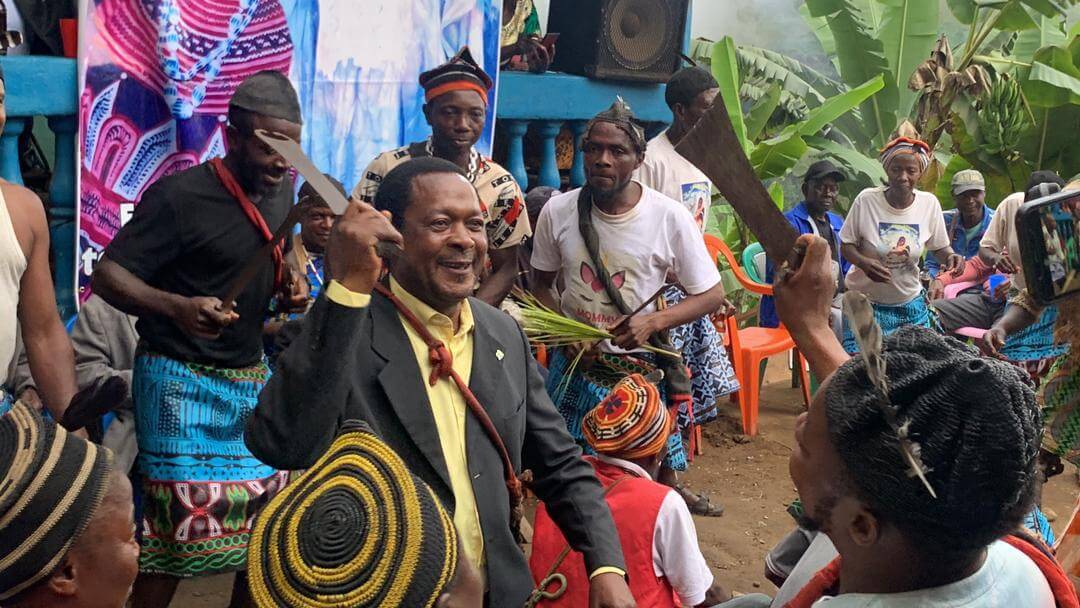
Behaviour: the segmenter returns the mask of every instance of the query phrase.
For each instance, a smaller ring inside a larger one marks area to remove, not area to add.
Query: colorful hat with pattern
[[[410,472],[399,456],[361,421],[348,421],[335,441],[317,463],[273,498],[256,520],[248,552],[249,585],[256,604],[261,608],[284,607],[297,608],[402,606],[431,607],[454,578],[459,557],[457,535],[452,521],[428,485]]]
[[[44,421],[38,413],[23,403],[17,401],[9,412],[0,417],[0,603],[34,586],[54,571],[92,518],[107,491],[112,459],[110,451],[71,434],[58,425]]]
[[[455,90],[471,90],[477,92],[486,104],[488,103],[488,91],[494,86],[491,78],[479,65],[472,56],[469,48],[465,45],[456,54],[445,63],[419,75],[419,84],[425,89],[425,101],[429,102],[437,97]]]
[[[672,430],[674,420],[664,405],[656,386],[640,374],[631,374],[618,382],[603,401],[584,416],[582,423],[582,432],[587,442],[598,453],[625,459],[646,458],[658,454],[664,447]]]

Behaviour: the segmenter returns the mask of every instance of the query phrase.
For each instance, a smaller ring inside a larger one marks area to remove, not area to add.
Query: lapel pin
[[[501,361],[504,357],[504,352],[500,349],[496,349],[495,354],[496,358]]]

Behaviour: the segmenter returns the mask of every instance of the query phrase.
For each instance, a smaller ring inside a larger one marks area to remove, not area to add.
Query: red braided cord
[[[389,299],[403,318],[418,334],[428,347],[432,370],[429,382],[433,387],[438,379],[448,377],[452,378],[472,413],[477,418],[488,437],[499,453],[503,463],[504,479],[509,494],[511,511],[519,505],[523,499],[521,483],[514,471],[513,465],[504,443],[490,418],[471,390],[453,367],[452,355],[445,345],[433,336],[419,318],[384,285],[380,283],[375,285],[375,291]]]
[[[225,188],[239,203],[246,216],[263,236],[266,241],[273,239],[273,234],[270,230],[260,212],[243,190],[231,172],[224,163],[222,158],[216,157],[210,161],[213,169]],[[284,278],[284,262],[281,244],[279,243],[274,246],[273,259],[275,273],[274,292],[280,291]]]

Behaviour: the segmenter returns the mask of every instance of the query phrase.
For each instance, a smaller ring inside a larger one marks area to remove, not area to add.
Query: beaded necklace
[[[473,146],[470,151],[470,156],[467,174],[468,181],[472,183],[475,179],[479,166],[479,153]],[[429,136],[425,144],[425,151],[430,156],[435,156],[432,137]]]

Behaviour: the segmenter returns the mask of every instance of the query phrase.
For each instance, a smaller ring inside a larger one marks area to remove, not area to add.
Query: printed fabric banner
[[[89,297],[90,276],[105,247],[130,216],[145,189],[161,177],[225,154],[225,118],[231,94],[245,77],[267,68],[287,74],[297,88],[304,117],[302,145],[317,166],[341,180],[350,192],[366,166],[379,152],[426,138],[431,133],[422,112],[423,92],[417,81],[419,74],[442,63],[467,44],[492,77],[497,78],[501,4],[500,0],[89,0],[81,24],[80,72],[83,76],[80,103],[81,161],[77,289],[80,303]],[[495,107],[488,107],[487,130],[479,145],[481,153],[490,154]]]

